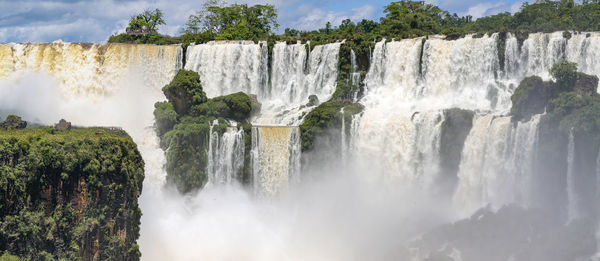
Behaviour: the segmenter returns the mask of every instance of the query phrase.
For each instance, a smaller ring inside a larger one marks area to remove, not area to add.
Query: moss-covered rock
[[[213,98],[202,104],[195,106],[192,110],[191,115],[201,115],[231,119],[240,122],[244,122],[248,120],[257,105],[248,95],[242,92]]]
[[[246,156],[250,155],[251,145],[251,126],[248,119],[261,108],[256,99],[242,92],[235,93],[228,95],[207,99],[198,78],[197,73],[189,71],[181,70],[172,82],[163,88],[169,102],[156,102],[154,114],[157,133],[161,139],[161,147],[165,150],[167,159],[166,169],[167,173],[167,182],[174,185],[182,193],[192,192],[204,186],[208,180],[207,174],[208,150],[211,126],[213,132],[222,135],[229,126],[228,120],[238,121],[244,128]],[[248,182],[250,170],[245,166],[244,174],[239,177],[242,182]],[[245,161],[245,165],[250,165],[249,156]]]
[[[179,70],[173,80],[163,88],[163,91],[168,100],[172,103],[175,110],[178,114],[186,114],[192,106],[201,104],[207,101],[207,97],[202,88],[198,73],[186,70]]]
[[[599,80],[597,76],[588,75],[581,73],[577,73],[577,79],[575,85],[574,90],[578,95],[585,96],[592,96],[597,94],[598,82]]]
[[[27,125],[27,122],[22,120],[19,116],[14,115],[11,115],[7,116],[6,120],[2,122],[0,122],[0,129],[3,130],[23,129],[25,129]]]
[[[344,108],[344,112],[345,122],[351,122],[352,115],[362,112],[363,106],[357,103],[349,103],[336,100],[331,100],[320,105],[306,115],[303,122],[300,126],[302,146],[302,151],[306,151],[311,150],[314,146],[315,138],[324,133],[327,129],[335,127],[336,128],[341,128],[342,116],[341,109]]]
[[[140,255],[136,241],[139,236],[139,228],[141,213],[137,201],[142,189],[142,184],[144,177],[144,164],[136,145],[126,133],[120,130],[96,128],[88,129],[73,129],[69,131],[58,131],[51,127],[19,130],[0,130],[0,249],[23,258],[34,260],[53,260],[60,258],[71,260],[138,260]]]
[[[177,115],[171,102],[158,102],[155,104],[154,117],[155,115],[156,130],[160,138],[168,131],[172,129],[178,121]]]
[[[453,109],[448,109],[444,111],[444,120],[441,127],[440,148],[440,168],[443,172],[442,181],[448,184],[447,188],[453,188],[457,180],[456,179],[463,149],[464,143],[472,127],[473,123],[474,112],[472,111],[455,108]]]
[[[513,119],[519,121],[521,120],[528,121],[533,115],[543,113],[548,101],[548,95],[547,91],[549,83],[545,82],[538,76],[531,76],[533,77],[528,77],[521,81],[511,98],[512,102],[511,114],[513,115]]]

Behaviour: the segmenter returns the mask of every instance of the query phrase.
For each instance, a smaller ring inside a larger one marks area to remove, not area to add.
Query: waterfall
[[[454,196],[454,203],[457,209],[463,211],[468,214],[477,209],[488,204],[497,207],[510,203],[517,203],[524,206],[532,206],[531,197],[533,175],[534,153],[537,141],[538,123],[542,115],[537,115],[527,122],[519,122],[516,126],[512,125],[510,117],[498,117],[490,114],[476,117],[473,126],[467,138],[462,154],[462,160],[459,167],[459,183]]]
[[[291,181],[299,180],[300,156],[300,150],[299,127],[270,126],[252,127],[252,148],[253,180],[255,191],[258,195],[266,197],[272,198],[286,192]]]
[[[268,79],[266,76],[267,71],[266,42],[262,42],[257,45],[250,41],[242,41],[238,43],[224,42],[210,42],[206,44],[192,45],[188,47],[186,55],[186,62],[185,69],[195,71],[199,73],[203,88],[208,97],[220,96],[237,92],[242,91],[248,94],[254,94],[261,99],[268,97],[269,93],[267,87]]]
[[[273,48],[273,53],[271,59],[271,76],[268,69],[268,52],[267,45],[264,41],[257,44],[251,42],[244,41],[240,42],[212,42],[188,47],[186,64],[185,68],[199,73],[203,87],[209,98],[241,91],[250,94],[256,94],[258,99],[262,104],[261,113],[253,122],[259,124],[296,126],[300,124],[302,115],[310,111],[313,107],[308,108],[302,105],[307,104],[309,95],[316,95],[320,102],[327,101],[335,91],[338,69],[339,50],[341,43],[337,43],[315,46],[312,51],[308,51],[308,44],[296,44],[276,43]]]
[[[153,112],[155,102],[166,100],[160,88],[171,81],[182,65],[182,48],[177,45],[164,46],[121,44],[82,44],[59,42],[45,44],[0,44],[0,111],[14,113],[23,116],[27,119],[50,125],[63,118],[78,126],[120,126],[132,137],[145,162],[145,175],[142,194],[139,199],[139,205],[144,214],[141,220],[140,235],[138,242],[141,251],[152,256],[152,243],[157,240],[152,233],[152,225],[156,218],[150,214],[156,206],[156,199],[165,196],[160,192],[165,184],[166,173],[163,168],[166,161],[164,152],[159,146],[159,140],[153,128],[154,119]]]
[[[340,111],[341,116],[342,120],[341,127],[341,146],[340,150],[341,152],[341,156],[342,162],[345,162],[347,157],[347,143],[346,132],[345,119],[344,108],[341,108]]]
[[[150,88],[152,92],[158,92],[182,64],[182,49],[177,45],[165,46],[117,44],[80,44],[57,41],[49,44],[0,44],[0,77],[14,82],[28,73],[39,73],[51,76],[58,86],[63,96],[71,98],[86,96],[91,99],[97,99],[101,96],[111,95],[121,91],[126,86],[140,85]]]
[[[361,77],[360,73],[357,72],[358,70],[356,59],[356,55],[354,51],[355,50],[351,50],[351,69],[352,71],[350,77],[351,75],[351,84],[353,85],[357,85],[360,83]],[[354,95],[355,96],[357,95],[357,91]]]
[[[575,184],[574,162],[575,156],[575,146],[573,130],[570,130],[569,135],[567,153],[567,178],[566,176],[567,184],[567,195],[568,201],[567,205],[568,209],[567,216],[568,222],[571,222],[579,217],[579,210],[578,201]]]
[[[475,116],[457,163],[456,187],[451,196],[454,210],[468,214],[489,204],[496,209],[508,203],[536,208],[534,184],[546,177],[535,177],[535,152],[538,146],[540,114],[525,122],[514,122],[508,115],[515,84],[527,76],[537,75],[549,80],[548,70],[554,62],[564,59],[578,63],[578,71],[600,76],[600,33],[573,33],[568,40],[559,32],[530,34],[521,45],[513,34],[506,35],[504,71],[499,66],[497,34],[479,38],[471,36],[451,41],[432,37],[378,42],[370,54],[370,68],[364,80],[364,112],[342,120],[341,148],[345,161],[367,165],[363,176],[381,176],[395,191],[404,186],[433,192],[443,171],[440,167],[444,124],[450,120],[443,112],[448,109],[457,108],[475,111]],[[166,100],[160,89],[170,81],[183,63],[181,47],[119,44],[78,44],[59,42],[45,44],[0,44],[0,106],[4,110],[32,109],[27,116],[43,114],[44,124],[51,124],[63,117],[77,125],[90,126],[94,125],[123,126],[138,145],[146,164],[146,177],[140,205],[145,214],[142,220],[140,248],[146,257],[156,253],[149,243],[162,240],[149,230],[148,224],[180,232],[198,220],[197,210],[212,206],[210,198],[197,205],[185,205],[205,195],[176,200],[183,206],[181,213],[169,213],[165,219],[155,222],[156,202],[173,195],[162,194],[165,177],[163,166],[166,160],[152,128],[154,102]],[[237,41],[207,43],[188,47],[185,68],[198,72],[206,92],[211,97],[241,91],[257,95],[264,109],[253,122],[279,126],[254,126],[252,130],[251,164],[255,191],[260,197],[271,198],[286,194],[300,178],[300,131],[298,127],[303,115],[315,107],[304,107],[310,95],[316,95],[322,103],[330,98],[336,86],[340,43],[317,46],[310,50],[309,44],[276,43],[270,58],[267,43]],[[213,122],[210,128],[207,152],[209,184],[229,184],[242,170],[245,157],[243,129],[231,126],[221,133]],[[567,209],[570,221],[586,212],[578,202],[575,180],[577,176],[575,138],[571,132],[567,148],[567,171],[559,178],[566,182],[561,188],[567,195],[568,205],[556,206]],[[265,234],[262,226],[256,229],[252,225],[264,216],[257,215],[254,220],[243,217],[242,227]],[[361,84],[356,74],[356,54],[351,51],[352,84]],[[202,220],[211,225],[231,212],[223,212]],[[596,172],[597,194],[600,189],[600,166]],[[48,95],[45,85],[58,92],[58,96]],[[46,105],[35,104],[39,97],[50,100]],[[10,96],[25,96],[15,103]],[[223,253],[209,248],[217,258]],[[226,235],[220,229],[210,235]],[[299,217],[295,214],[283,217],[291,219]],[[221,242],[210,238],[206,242]],[[269,72],[269,58],[273,67]]]
[[[244,165],[245,149],[243,133],[243,128],[233,127],[228,127],[225,133],[224,132],[220,138],[218,133],[213,131],[213,126],[219,123],[216,119],[213,124],[211,124],[209,132],[209,143],[207,159],[208,160],[207,167],[208,184],[212,185],[219,184],[231,184],[243,169]]]
[[[425,41],[421,38],[389,42],[381,41],[375,45],[371,66],[365,80],[365,95],[360,101],[365,107],[360,123],[359,134],[353,137],[357,154],[368,162],[381,166],[382,172],[411,181],[425,188],[431,186],[437,178],[439,170],[439,146],[442,124],[445,120],[442,111],[448,108],[456,108],[507,111],[510,106],[510,91],[496,81],[496,73],[499,68],[497,54],[497,34],[480,38],[467,37],[453,41],[449,41],[433,38]]]

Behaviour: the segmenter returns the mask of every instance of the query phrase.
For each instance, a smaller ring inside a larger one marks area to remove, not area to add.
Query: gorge
[[[89,44],[64,43],[0,45],[0,114],[18,113],[30,121],[51,124],[62,117],[84,126],[122,126],[137,144],[145,163],[145,179],[139,203],[142,212],[139,245],[143,260],[245,259],[250,260],[346,260],[366,259],[435,260],[597,260],[600,212],[600,140],[594,126],[558,113],[563,107],[557,100],[547,101],[541,110],[516,115],[513,95],[526,77],[539,75],[542,86],[555,79],[550,72],[553,65],[563,60],[577,63],[578,72],[600,77],[600,33],[530,33],[525,39],[509,33],[446,40],[436,36],[373,42],[367,56],[352,48],[352,41],[315,45],[240,41],[212,42],[184,47],[179,45]],[[240,92],[255,95],[261,109],[242,121],[220,116],[198,131],[206,134],[197,140],[198,164],[206,177],[184,190],[172,184],[167,173],[170,147],[155,131],[154,104],[167,100],[161,88],[171,82],[182,68],[197,73],[208,102]],[[597,79],[592,94],[581,94],[575,86],[573,99],[596,95]],[[578,76],[577,86],[584,84],[585,76]],[[584,109],[568,111],[575,115]],[[593,105],[595,101],[576,101]]]

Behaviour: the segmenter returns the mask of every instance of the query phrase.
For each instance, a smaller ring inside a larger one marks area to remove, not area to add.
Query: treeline
[[[525,34],[536,32],[549,32],[562,30],[585,31],[600,31],[600,0],[584,1],[577,3],[573,0],[562,0],[558,1],[542,0],[532,4],[524,3],[518,12],[512,14],[507,12],[476,19],[470,16],[460,16],[423,1],[401,1],[393,2],[386,6],[384,12],[385,16],[378,21],[364,19],[356,23],[349,19],[343,20],[340,25],[335,26],[328,22],[324,28],[311,31],[304,31],[286,27],[283,34],[275,34],[279,26],[277,22],[277,11],[273,5],[254,5],[238,4],[226,5],[218,1],[209,1],[196,13],[190,16],[178,37],[159,35],[155,25],[165,24],[159,9],[132,16],[127,33],[111,36],[108,42],[154,43],[152,44],[201,43],[213,40],[253,40],[292,41],[297,40],[319,42],[330,42],[342,39],[354,39],[359,38],[370,39],[393,38],[397,39],[408,38],[437,34],[444,34],[451,40],[471,33],[480,34],[494,32],[514,32]],[[141,34],[132,32],[148,32]]]

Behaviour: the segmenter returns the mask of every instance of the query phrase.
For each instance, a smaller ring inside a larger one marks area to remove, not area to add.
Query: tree
[[[441,29],[442,14],[445,13],[435,5],[427,4],[423,1],[404,1],[393,2],[386,6],[384,12],[386,16],[380,20],[385,33],[391,36],[410,37],[421,35],[434,34],[439,33]]]
[[[140,32],[146,34],[153,34],[157,33],[157,27],[160,25],[166,25],[165,21],[163,18],[163,14],[161,10],[157,9],[153,10],[147,9],[142,13],[137,15],[132,16],[130,20],[129,25],[126,30],[128,32]]]
[[[357,30],[362,33],[370,33],[374,30],[379,26],[379,24],[371,20],[368,20],[364,19],[357,23]]]
[[[556,81],[557,86],[561,92],[564,91],[570,91],[574,88],[577,77],[577,64],[566,61],[562,61],[554,64],[551,69],[550,72]]]
[[[209,1],[204,5],[203,9],[195,14],[190,16],[182,32],[186,34],[190,34],[211,33],[216,35],[215,39],[231,40],[252,39],[250,40],[266,39],[274,30],[278,28],[277,19],[277,13],[274,5],[259,5],[249,6],[245,4],[235,4],[228,6],[224,6],[220,1]]]

